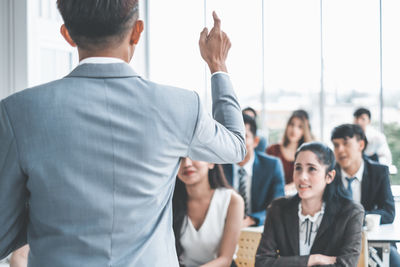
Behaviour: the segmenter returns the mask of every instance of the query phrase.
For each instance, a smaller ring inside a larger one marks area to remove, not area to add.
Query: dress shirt
[[[302,212],[301,202],[300,200],[298,209],[299,223],[299,240],[300,256],[309,255],[320,225],[324,214],[325,208],[325,203],[322,204],[321,210],[317,212],[314,216],[308,215],[303,215]]]
[[[109,57],[89,57],[84,59],[79,62],[79,65],[86,64],[108,64],[118,63],[122,63],[126,62],[119,58]]]
[[[349,178],[357,178],[351,183],[351,187],[353,196],[353,200],[359,203],[361,202],[361,185],[364,169],[364,160],[362,160],[361,164],[359,169],[354,176],[351,176],[348,174],[342,169],[341,168],[342,176],[342,182],[346,190],[348,186],[348,180],[347,182],[346,177]]]
[[[368,125],[365,132],[367,139],[368,143],[366,148],[364,152],[367,156],[371,156],[375,154],[378,156],[379,163],[389,166],[392,164],[392,157],[391,152],[387,143],[386,136],[385,138],[384,134]]]
[[[79,62],[79,65],[86,64],[107,64],[122,63],[126,63],[126,62],[119,58],[111,57],[89,57],[84,59]],[[223,71],[217,71],[213,73],[212,73],[211,77],[212,77],[217,74],[221,74],[228,75],[228,73]]]
[[[255,160],[254,154],[253,154],[248,162],[243,166],[242,167],[245,170],[246,174],[245,173],[246,181],[246,194],[248,202],[248,212],[252,214],[251,199],[251,192],[252,178],[253,170],[254,158]],[[239,180],[238,171],[241,167],[235,163],[234,168],[233,186],[235,190],[239,191]]]

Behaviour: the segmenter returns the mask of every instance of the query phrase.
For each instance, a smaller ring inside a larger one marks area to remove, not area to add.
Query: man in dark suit
[[[245,218],[243,224],[244,227],[251,226],[263,225],[265,220],[266,213],[266,209],[273,199],[284,196],[284,182],[282,165],[279,159],[254,150],[258,146],[259,139],[256,134],[257,127],[254,119],[244,113],[243,115],[246,131],[246,143],[247,153],[244,160],[236,165],[228,164],[224,165],[224,171],[228,182],[243,196],[245,203]]]
[[[394,201],[390,185],[388,167],[375,162],[367,158],[363,153],[367,144],[367,140],[365,134],[360,126],[355,124],[343,124],[333,129],[331,137],[334,147],[334,151],[337,162],[336,170],[338,179],[335,179],[335,182],[339,183],[347,189],[352,196],[354,201],[362,204],[365,210],[365,214],[377,214],[381,215],[381,224],[388,224],[393,222],[395,217],[395,208]],[[400,266],[400,257],[393,245],[391,251],[391,266]]]

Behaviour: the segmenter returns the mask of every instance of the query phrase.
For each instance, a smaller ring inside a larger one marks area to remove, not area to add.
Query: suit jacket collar
[[[284,226],[287,233],[287,235],[289,239],[289,244],[294,254],[295,255],[299,255],[299,227],[298,208],[298,204],[300,200],[300,198],[296,195],[289,199],[286,211],[282,214],[284,214]]]
[[[364,160],[364,168],[362,181],[361,186],[361,204],[365,207],[368,200],[368,198],[367,193],[371,191],[368,189],[370,183],[369,174],[369,169],[370,165],[368,161],[369,160]]]
[[[109,64],[85,64],[79,65],[68,75],[66,77],[72,77],[93,78],[112,78],[135,77],[140,77],[131,67],[131,66],[126,63],[111,63]]]

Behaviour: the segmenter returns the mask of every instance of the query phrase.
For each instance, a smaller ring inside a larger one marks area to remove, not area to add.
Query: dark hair
[[[361,107],[363,108],[358,108],[353,114],[353,115],[355,118],[359,118],[361,115],[366,114],[369,118],[370,120],[371,118],[371,113],[368,109]]]
[[[242,113],[244,113],[244,112],[249,111],[254,114],[254,119],[256,119],[257,115],[256,111],[252,108],[250,107],[246,107],[246,108],[242,110]]]
[[[243,116],[244,124],[246,125],[247,123],[250,127],[250,130],[255,138],[257,135],[257,127],[255,119],[250,116],[246,114],[242,114]]]
[[[363,130],[360,125],[354,124],[343,124],[336,127],[332,130],[331,137],[331,141],[333,141],[333,139],[337,139],[341,138],[343,139],[352,138],[355,136],[358,141],[363,140],[365,144],[364,149],[364,151],[368,143],[366,136]]]
[[[172,201],[173,205],[173,227],[175,238],[175,242],[178,259],[182,254],[184,249],[183,248],[180,241],[181,235],[182,227],[185,222],[185,218],[187,215],[187,205],[188,197],[186,187],[184,183],[177,177]],[[213,169],[208,170],[208,180],[211,188],[214,189],[223,187],[224,188],[230,188],[230,187],[226,179],[221,165],[215,164]]]
[[[303,109],[299,109],[292,112],[294,113],[291,114],[295,114],[300,117],[304,117],[305,119],[309,121],[309,115],[307,111]]]
[[[336,178],[337,177],[333,177],[334,180],[331,183],[326,185],[323,195],[323,200],[326,204],[325,212],[328,214],[328,218],[332,219],[334,215],[339,211],[343,201],[347,201],[351,200],[351,196],[350,196],[348,191],[344,189],[341,183],[335,182]],[[309,151],[315,154],[318,160],[322,165],[326,166],[326,174],[335,169],[336,162],[335,157],[333,151],[329,147],[322,143],[318,142],[312,142],[308,143],[305,143],[299,147],[295,155],[295,162],[297,157],[300,152]]]
[[[57,5],[62,17],[71,37],[78,46],[83,49],[104,48],[119,42],[123,39],[128,29],[131,28],[138,17],[138,0],[57,0]]]
[[[303,143],[312,141],[312,136],[310,130],[308,119],[308,115],[304,110],[305,114],[300,110],[296,110],[298,111],[293,112],[288,121],[287,122],[283,138],[283,142],[282,142],[284,147],[288,146],[290,142],[288,137],[287,134],[288,128],[294,118],[297,118],[301,120],[303,125],[303,135],[301,139],[300,139],[298,143],[298,147],[302,145]]]

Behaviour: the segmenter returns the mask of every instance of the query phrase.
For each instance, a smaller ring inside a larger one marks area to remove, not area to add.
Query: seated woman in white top
[[[239,238],[244,209],[244,204],[242,198],[234,190],[230,189],[220,165],[199,161],[193,161],[188,158],[183,158],[181,162],[173,198],[173,226],[175,235],[177,252],[179,260],[181,266],[189,267],[196,266],[230,266],[236,247]]]

